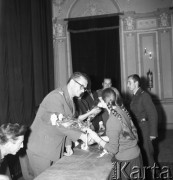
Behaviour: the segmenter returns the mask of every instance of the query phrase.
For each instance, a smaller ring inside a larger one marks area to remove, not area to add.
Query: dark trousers
[[[140,122],[139,125],[139,133],[138,131],[139,137],[139,145],[141,150],[143,161],[144,166],[148,166],[152,167],[153,166],[155,162],[154,157],[154,150],[152,142],[150,139],[149,124],[146,120],[145,122]]]

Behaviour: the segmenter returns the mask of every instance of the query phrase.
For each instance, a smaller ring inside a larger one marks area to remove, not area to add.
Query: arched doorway
[[[115,14],[104,15],[88,17],[68,19],[68,29],[70,33],[71,50],[73,71],[80,71],[88,74],[91,79],[92,85],[92,89],[97,90],[95,89],[101,88],[101,84],[104,77],[110,77],[113,81],[114,86],[121,90],[120,54],[119,37],[119,15]]]

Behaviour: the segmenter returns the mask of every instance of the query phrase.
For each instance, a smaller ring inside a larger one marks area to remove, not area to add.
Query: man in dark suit
[[[91,80],[88,76],[88,82],[87,91],[83,93],[83,94],[80,98],[76,98],[75,101],[77,115],[79,120],[83,121],[88,120],[90,120],[91,124],[91,127],[89,127],[97,132],[99,129],[99,122],[102,121],[102,117],[100,113],[101,111],[101,110],[97,105],[99,101],[97,94],[95,91],[91,90]]]
[[[65,146],[67,155],[71,155],[72,151],[71,147],[72,145],[71,141],[75,142],[79,139],[85,141],[86,137],[81,131],[75,130],[61,126],[52,126],[50,118],[52,114],[61,114],[67,117],[73,117],[75,113],[75,107],[73,101],[73,97],[79,97],[86,89],[88,81],[86,76],[79,72],[75,72],[70,78],[66,86],[62,87],[63,88],[58,88],[49,93],[43,100],[40,105],[33,123],[31,126],[31,133],[28,140],[27,149],[27,153],[30,165],[32,168],[35,177],[37,176],[46,169],[52,164],[64,155],[64,150]]]
[[[139,139],[139,143],[141,150],[143,158],[144,165],[147,166],[153,167],[154,163],[155,163],[153,155],[154,152],[153,147],[152,140],[154,140],[158,135],[158,117],[156,109],[153,103],[150,95],[140,87],[141,83],[140,77],[136,74],[135,74],[128,76],[128,81],[127,86],[129,89],[133,94],[132,100],[130,104],[130,108],[134,116],[136,121],[136,125],[138,129]]]
[[[101,110],[97,105],[99,101],[97,95],[97,94],[92,92],[91,89],[88,89],[81,98],[76,98],[75,101],[78,119],[81,121],[89,120],[91,123],[91,127],[89,127],[97,132],[99,129],[99,122],[102,121],[102,117],[99,113],[101,112]]]

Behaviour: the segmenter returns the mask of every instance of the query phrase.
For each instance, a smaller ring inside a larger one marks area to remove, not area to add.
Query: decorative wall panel
[[[160,47],[161,65],[162,79],[161,83],[163,92],[162,90],[163,101],[164,100],[168,98],[172,98],[173,96],[173,68],[171,52],[172,52],[171,47],[171,31],[160,31]]]
[[[137,29],[147,29],[156,28],[157,26],[157,22],[156,18],[151,18],[153,19],[147,19],[137,20],[136,25]]]
[[[156,50],[156,39],[157,33],[155,32],[149,32],[147,33],[140,33],[138,34],[139,40],[140,53],[141,69],[141,76],[145,78],[147,81],[147,75],[150,71],[152,73],[153,77],[153,84],[151,89],[151,93],[153,93],[158,96],[159,95],[158,78],[158,73],[157,64],[158,62]]]
[[[127,77],[130,74],[136,73],[138,70],[137,55],[136,57],[137,53],[137,49],[135,41],[136,42],[135,34],[126,34],[125,37],[125,44],[126,50],[125,48],[126,54],[126,59],[127,59],[126,63]]]
[[[54,54],[55,58],[54,62],[55,66],[55,71],[54,69],[55,75],[55,88],[62,86],[64,86],[66,84],[68,77],[69,79],[68,74],[68,65],[66,60],[67,58],[67,54],[65,52],[68,50],[66,49],[67,45],[66,40],[61,39],[61,40],[56,41],[54,45],[54,50],[55,48]],[[59,53],[60,52],[62,53]]]

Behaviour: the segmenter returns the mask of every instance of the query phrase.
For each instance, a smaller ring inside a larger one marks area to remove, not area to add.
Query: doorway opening
[[[115,87],[121,92],[121,73],[120,60],[119,25],[119,15],[112,14],[114,15],[107,15],[87,17],[78,18],[74,18],[68,19],[68,30],[70,33],[71,48],[72,58],[72,64],[73,72],[79,71],[85,73],[90,77],[91,81],[91,89],[96,90],[102,88],[102,82],[104,77],[108,77],[112,79],[113,85]]]

